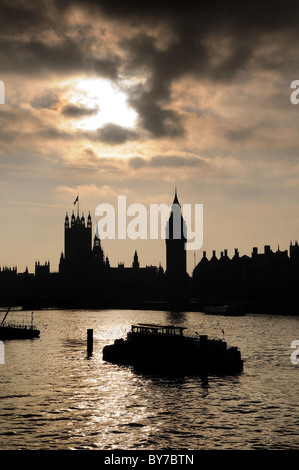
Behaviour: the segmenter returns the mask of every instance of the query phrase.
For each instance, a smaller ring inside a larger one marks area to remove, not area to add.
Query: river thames
[[[299,338],[299,316],[267,315],[248,315],[237,317],[220,316],[189,312],[181,313],[133,310],[108,310],[90,311],[68,310],[45,310],[35,312],[34,321],[40,332],[40,338],[32,340],[5,341],[5,363],[0,365],[0,450],[163,450],[167,449],[192,450],[299,450],[299,405],[298,401],[299,367],[291,362],[291,343]],[[164,377],[139,373],[127,367],[110,364],[102,361],[102,348],[117,338],[125,337],[132,324],[137,322],[181,325],[188,328],[187,334],[207,334],[211,337],[224,338],[229,346],[239,346],[244,360],[244,371],[236,376],[182,377]],[[88,358],[86,343],[87,329],[93,329],[94,342],[93,355]],[[11,312],[11,320],[23,318],[24,312]],[[24,315],[30,319],[31,311]]]

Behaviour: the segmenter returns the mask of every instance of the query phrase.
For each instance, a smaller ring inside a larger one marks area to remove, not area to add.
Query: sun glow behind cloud
[[[299,33],[297,17],[274,2],[266,15],[262,2],[250,3],[247,10],[241,2],[220,10],[210,1],[203,7],[199,1],[187,11],[182,3],[170,9],[166,4],[151,2],[146,12],[146,2],[136,2],[133,9],[130,4],[88,0],[61,2],[18,2],[1,1],[0,36],[2,43],[1,79],[5,84],[5,104],[0,108],[1,160],[1,212],[10,217],[1,229],[1,264],[22,263],[20,269],[49,251],[48,232],[54,237],[61,235],[60,216],[53,212],[51,221],[46,210],[37,214],[43,217],[37,225],[36,198],[43,204],[67,206],[73,202],[72,194],[51,200],[56,187],[68,187],[76,194],[79,187],[82,208],[91,209],[100,198],[93,185],[101,191],[104,187],[107,200],[128,188],[132,201],[143,203],[145,199],[159,203],[168,200],[176,183],[181,202],[205,203],[205,230],[204,247],[206,251],[238,248],[248,254],[252,246],[275,245],[287,246],[290,238],[298,235],[299,221],[294,215],[299,213],[298,116],[299,107],[290,102],[290,83],[299,76],[297,64]],[[16,245],[10,234],[17,233],[21,220],[29,236]],[[141,263],[155,262],[148,252],[140,251]],[[52,249],[54,264],[61,245],[61,238]],[[126,260],[117,246],[121,261],[131,263],[131,253]],[[92,197],[80,188],[93,187]],[[37,246],[43,242],[45,247],[38,253]],[[27,240],[32,239],[32,247],[27,246]],[[24,212],[24,200],[28,206]]]
[[[79,79],[74,89],[73,104],[75,104],[90,109],[98,109],[92,116],[85,117],[74,123],[74,127],[87,130],[95,130],[107,123],[111,123],[128,128],[132,128],[136,125],[137,114],[133,109],[128,106],[126,94],[106,80],[100,79]]]

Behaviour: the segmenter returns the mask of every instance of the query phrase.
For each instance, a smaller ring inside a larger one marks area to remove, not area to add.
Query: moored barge
[[[0,325],[0,340],[30,339],[37,338],[40,336],[40,330],[36,329],[33,323],[33,311],[31,317],[31,324],[25,325],[26,324],[21,325],[11,324],[5,324],[6,317],[7,317],[10,310],[10,307],[9,307]]]
[[[189,373],[191,374],[204,373],[234,374],[243,371],[243,363],[240,350],[236,347],[228,347],[226,342],[220,339],[209,339],[207,335],[189,336],[184,335],[185,327],[169,325],[145,324],[139,323],[133,325],[127,335],[126,339],[116,339],[113,344],[107,345],[103,348],[103,360],[113,363],[123,365],[129,365],[141,370],[158,371],[173,373]]]

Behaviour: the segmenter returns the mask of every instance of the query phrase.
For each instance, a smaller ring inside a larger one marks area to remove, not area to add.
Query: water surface
[[[25,449],[29,450],[46,449],[158,450],[171,449],[189,450],[244,449],[299,449],[299,405],[298,401],[299,367],[291,363],[291,342],[299,338],[299,316],[248,315],[241,317],[210,316],[199,313],[182,313],[114,310],[94,311],[35,311],[35,322],[41,331],[40,339],[5,342],[5,364],[0,365],[0,449],[10,450]],[[228,345],[239,346],[245,362],[243,373],[232,377],[157,377],[134,372],[131,368],[105,363],[102,359],[102,347],[117,338],[124,337],[133,322],[150,322],[182,325],[187,327],[190,334],[197,332],[220,338],[224,335]],[[94,329],[94,351],[91,358],[87,357],[86,340],[88,328]],[[23,317],[23,313],[11,312],[12,317]]]

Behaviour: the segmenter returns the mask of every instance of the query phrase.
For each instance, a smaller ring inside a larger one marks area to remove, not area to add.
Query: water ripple
[[[102,359],[102,346],[123,335],[133,322],[166,323],[168,312],[118,311],[83,312],[79,311],[36,312],[35,319],[41,330],[41,340],[30,342],[12,342],[6,345],[6,364],[1,366],[0,427],[0,448],[9,450],[24,449],[146,449],[157,450],[174,449],[299,449],[298,425],[299,421],[296,387],[289,386],[297,383],[298,369],[289,362],[290,345],[297,330],[298,318],[259,316],[247,316],[239,318],[214,318],[196,313],[185,313],[184,318],[185,326],[196,331],[200,328],[212,337],[224,328],[228,344],[239,345],[246,360],[243,373],[236,377],[162,377],[135,372],[131,369],[105,363]],[[91,325],[94,329],[94,354],[88,361],[86,354],[86,331]]]

